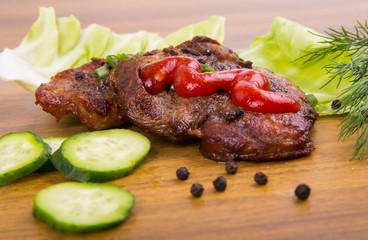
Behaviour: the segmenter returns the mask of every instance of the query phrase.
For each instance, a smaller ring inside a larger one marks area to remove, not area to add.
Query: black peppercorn
[[[295,194],[298,199],[303,200],[307,199],[309,197],[310,193],[311,190],[309,186],[305,184],[300,184],[296,187],[295,192]]]
[[[337,110],[338,109],[341,107],[341,102],[337,99],[335,100],[333,100],[331,104],[331,109]]]
[[[204,190],[203,186],[199,183],[196,183],[192,184],[190,192],[191,192],[194,197],[200,197],[202,194]]]
[[[181,167],[177,169],[176,174],[178,179],[180,180],[184,180],[188,179],[190,173],[187,169],[186,167]]]
[[[225,168],[227,173],[230,174],[235,174],[237,172],[238,168],[238,164],[234,161],[228,161],[227,163],[226,161],[226,166]]]
[[[214,186],[217,191],[225,191],[227,184],[226,178],[222,177],[224,176],[220,176],[214,180],[213,183]]]
[[[265,185],[268,181],[268,180],[267,176],[263,173],[261,172],[259,172],[254,175],[254,180],[257,184],[261,185]]]

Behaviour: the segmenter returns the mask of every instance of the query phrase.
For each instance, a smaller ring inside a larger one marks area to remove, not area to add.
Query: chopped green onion
[[[110,71],[109,67],[105,65],[105,66],[100,67],[96,69],[95,68],[95,73],[99,79],[103,79],[109,75],[109,71]]]
[[[174,92],[176,91],[174,85],[175,84],[171,84],[169,89]]]
[[[146,51],[140,51],[136,53],[134,57],[136,58],[140,56],[138,55],[142,55],[146,53]]]
[[[317,105],[318,101],[318,100],[315,96],[314,94],[307,94],[307,96],[309,99],[313,107],[315,107]]]
[[[120,61],[124,59],[129,59],[133,57],[129,55],[128,55],[124,53],[122,54],[118,54],[119,60]]]
[[[114,63],[114,58],[119,62],[124,59],[129,59],[133,57],[128,55],[124,53],[122,54],[112,55],[108,55],[106,58],[107,63],[111,66],[110,67],[106,65],[96,69],[95,72],[95,73],[99,79],[103,79],[109,75],[110,68],[114,68],[116,65],[115,61]]]
[[[115,62],[113,61],[113,57],[116,58],[116,56],[112,55],[108,55],[106,58],[106,60],[112,68],[116,66]]]
[[[200,64],[202,68],[202,72],[212,72],[216,71],[214,68],[209,66],[205,64],[200,63]]]
[[[106,58],[106,60],[113,69],[116,65],[113,59],[115,58],[117,61],[118,62],[119,62],[124,59],[129,59],[133,57],[128,55],[124,53],[122,54],[112,55],[108,55]]]

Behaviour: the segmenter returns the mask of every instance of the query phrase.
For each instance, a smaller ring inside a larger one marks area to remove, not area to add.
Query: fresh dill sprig
[[[357,139],[354,148],[352,159],[362,160],[368,150],[368,127],[365,123],[368,118],[368,23],[366,19],[364,25],[358,21],[353,31],[349,31],[343,27],[338,31],[330,28],[325,33],[328,35],[317,35],[323,38],[322,46],[311,50],[304,55],[307,59],[306,61],[317,61],[326,58],[330,59],[331,63],[326,65],[325,68],[330,77],[328,81],[323,86],[337,81],[336,86],[337,88],[344,79],[348,80],[350,85],[341,92],[340,96],[337,96],[342,106],[336,111],[349,112],[339,125],[340,127],[339,139],[345,140],[356,133]],[[343,55],[351,58],[346,62],[339,62],[335,59]]]

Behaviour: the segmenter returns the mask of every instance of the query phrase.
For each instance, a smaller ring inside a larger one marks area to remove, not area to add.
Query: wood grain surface
[[[69,181],[58,172],[34,173],[0,187],[0,239],[287,239],[368,239],[368,161],[349,161],[353,151],[354,137],[342,143],[337,140],[338,126],[343,117],[319,117],[311,133],[316,149],[311,155],[295,160],[262,163],[240,162],[238,173],[234,175],[226,174],[224,165],[204,158],[198,152],[199,141],[172,144],[142,132],[152,141],[152,149],[144,162],[127,177],[110,182],[131,191],[135,195],[136,203],[129,217],[117,227],[104,231],[87,234],[71,234],[58,232],[33,217],[32,212],[33,197],[42,189],[53,184]],[[116,1],[50,1],[0,0],[0,49],[17,47],[38,15],[38,7],[43,6],[53,6],[58,17],[72,14],[80,20],[84,28],[93,23],[104,25],[119,33],[135,32],[141,29],[165,36],[183,26],[204,20],[213,14],[227,17],[225,45],[237,50],[246,48],[256,36],[266,34],[274,17],[281,16],[322,32],[329,27],[338,28],[341,24],[350,29],[357,20],[365,21],[368,11],[368,1],[318,1],[314,0],[304,1],[210,1],[206,0],[166,1]],[[80,123],[78,119],[68,116],[59,123],[51,116],[34,104],[34,96],[13,82],[0,81],[0,135],[17,131],[31,131],[45,137],[67,137],[80,132],[91,131]],[[293,189],[300,183],[307,183],[312,189],[309,199],[305,201],[296,200]],[[229,182],[225,192],[215,192],[212,182],[217,176],[225,176]],[[201,182],[206,190],[201,198],[193,198],[189,192],[191,183]],[[266,186],[259,186],[254,183],[253,175],[261,170],[270,178]],[[187,181],[178,181],[175,174],[177,167],[186,166],[191,174]]]

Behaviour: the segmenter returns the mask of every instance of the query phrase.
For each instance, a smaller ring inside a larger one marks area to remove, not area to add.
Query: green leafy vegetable
[[[65,69],[77,67],[89,61],[93,57],[104,57],[118,53],[130,53],[134,54],[143,51],[166,47],[170,45],[176,45],[197,35],[204,35],[215,39],[222,43],[224,39],[224,26],[225,20],[223,17],[213,16],[206,20],[195,24],[184,27],[173,33],[163,38],[156,33],[152,33],[144,31],[140,31],[133,33],[118,34],[103,26],[93,24],[82,30],[79,20],[73,16],[56,18],[54,8],[40,8],[39,17],[32,26],[30,30],[19,46],[14,49],[4,49],[0,54],[0,78],[4,80],[14,80],[29,91],[33,92],[41,83],[48,82],[51,76]]]
[[[308,50],[325,45],[323,42],[324,38],[313,30],[305,27],[299,24],[277,16],[272,24],[269,32],[263,36],[257,37],[253,42],[248,50],[238,52],[239,56],[246,60],[248,59],[252,61],[254,65],[270,69],[280,76],[286,77],[308,94],[313,94],[318,101],[315,107],[316,111],[321,115],[337,114],[335,110],[331,109],[331,103],[341,94],[341,90],[350,85],[348,79],[342,79],[338,87],[331,85],[324,85],[328,82],[329,74],[324,67],[332,62],[330,59],[323,58],[313,62],[306,62],[302,58]],[[348,54],[335,55],[335,61],[342,62],[348,62],[350,58]]]
[[[338,109],[339,112],[349,112],[340,124],[341,128],[339,138],[344,140],[355,134],[357,135],[357,140],[355,144],[355,148],[352,159],[357,158],[361,161],[364,157],[368,147],[368,127],[365,123],[368,118],[368,93],[367,89],[368,83],[368,24],[366,20],[364,24],[358,22],[353,31],[348,31],[343,27],[339,30],[329,29],[326,36],[322,36],[324,45],[320,47],[308,51],[305,56],[308,62],[312,62],[320,61],[324,59],[332,59],[332,62],[326,65],[325,68],[330,77],[326,85],[336,81],[337,87],[348,80],[349,85],[345,87],[338,97],[341,105]],[[342,55],[348,55],[351,61],[345,62],[341,62],[337,59]]]

